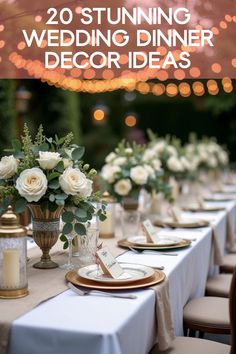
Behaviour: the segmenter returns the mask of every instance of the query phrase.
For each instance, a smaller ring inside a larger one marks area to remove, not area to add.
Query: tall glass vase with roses
[[[105,189],[122,204],[124,211],[122,215],[123,236],[127,237],[131,235],[137,235],[140,224],[140,215],[137,210],[138,208],[138,199],[141,189],[143,189],[150,193],[154,190],[157,192],[162,191],[168,187],[163,181],[163,173],[160,161],[156,158],[145,160],[144,157],[146,149],[146,146],[141,146],[134,143],[130,144],[122,141],[115,150],[107,156],[105,162],[106,162],[101,171],[101,177],[104,190]]]
[[[24,134],[21,140],[14,140],[12,146],[11,155],[3,157],[0,162],[0,213],[3,213],[10,204],[17,213],[22,213],[28,205],[32,215],[33,238],[42,251],[42,259],[33,266],[42,269],[46,269],[58,267],[58,264],[52,261],[49,253],[52,247],[57,241],[60,232],[63,234],[61,238],[64,242],[64,248],[68,248],[68,235],[75,233],[79,235],[85,235],[84,223],[92,219],[93,216],[96,212],[101,219],[105,219],[105,205],[101,204],[101,208],[96,210],[94,206],[94,202],[99,200],[99,196],[93,192],[92,186],[94,177],[97,172],[93,169],[89,169],[89,165],[85,164],[81,161],[85,148],[72,144],[73,136],[72,132],[63,138],[47,138],[44,134],[41,125],[35,138],[33,140],[27,126],[25,125],[24,130]],[[65,223],[61,231],[60,227],[60,219]]]

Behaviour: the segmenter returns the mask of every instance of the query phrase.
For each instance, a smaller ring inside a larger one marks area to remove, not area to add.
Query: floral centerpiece
[[[187,144],[185,148],[186,150],[186,155],[190,160],[193,159],[196,161],[198,168],[207,171],[211,170],[215,171],[223,169],[228,165],[229,161],[229,157],[226,149],[218,144],[215,138],[204,138],[198,141],[195,135],[191,135],[189,144]]]
[[[169,192],[169,185],[163,181],[163,173],[160,160],[155,156],[149,154],[145,146],[140,146],[135,143],[131,144],[122,141],[115,150],[108,155],[105,160],[106,162],[101,171],[101,175],[105,189],[120,202],[124,202],[127,197],[132,198],[137,200],[140,190],[144,189],[148,192],[156,191],[157,192],[162,191],[167,195]]]
[[[94,202],[99,201],[99,195],[93,192],[93,178],[96,174],[95,169],[90,169],[88,164],[84,164],[81,160],[84,153],[84,148],[78,145],[72,144],[73,138],[72,132],[62,138],[48,138],[44,135],[42,125],[40,127],[34,141],[27,126],[25,125],[22,140],[13,140],[13,148],[10,152],[12,154],[1,158],[0,165],[0,213],[2,214],[10,204],[17,213],[22,213],[28,206],[32,214],[33,220],[33,233],[36,243],[43,249],[43,256],[38,265],[39,268],[52,268],[56,266],[50,259],[48,254],[52,244],[46,246],[45,245],[51,237],[53,245],[56,241],[59,233],[59,223],[61,215],[64,224],[61,240],[65,241],[65,249],[68,245],[65,235],[75,232],[79,235],[86,234],[85,223],[92,219],[93,216],[96,212],[101,219],[105,219],[105,205],[102,204],[100,209],[96,210]],[[46,230],[48,232],[45,239]]]
[[[197,166],[195,161],[193,159],[189,159],[186,155],[180,140],[174,137],[167,136],[166,138],[159,138],[149,129],[148,133],[150,140],[148,147],[147,153],[154,156],[160,160],[161,166],[164,171],[166,179],[169,179],[170,177],[174,177],[178,180],[184,179],[186,178],[195,171]]]

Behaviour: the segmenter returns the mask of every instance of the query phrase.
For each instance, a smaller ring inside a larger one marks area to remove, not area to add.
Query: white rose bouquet
[[[168,185],[163,183],[163,172],[161,168],[161,162],[156,158],[149,154],[149,152],[145,146],[141,146],[134,143],[132,144],[126,143],[122,141],[115,150],[108,155],[105,160],[106,163],[103,167],[100,175],[102,180],[103,188],[106,190],[119,201],[121,201],[127,197],[137,199],[141,189],[144,189],[149,192],[154,191],[158,192],[161,191],[169,192]]]
[[[40,204],[41,209],[47,209],[54,212],[59,206],[65,207],[61,217],[65,224],[63,230],[63,234],[70,234],[73,230],[77,233],[83,235],[85,232],[84,223],[92,219],[92,217],[96,212],[101,220],[105,220],[105,205],[101,203],[101,209],[95,210],[94,203],[100,200],[98,193],[93,193],[93,179],[96,174],[95,170],[90,168],[88,164],[84,164],[81,160],[84,153],[83,147],[72,144],[73,134],[71,133],[62,138],[47,138],[43,133],[43,128],[40,126],[34,142],[26,125],[24,126],[24,134],[21,140],[14,140],[12,146],[11,155],[2,157],[0,161],[0,215],[7,209],[8,205],[12,205],[17,213],[22,213],[26,208],[28,203],[35,203]],[[61,237],[65,242],[65,248],[67,247],[66,238]]]
[[[229,162],[229,158],[227,150],[223,147],[218,144],[215,138],[205,138],[198,140],[194,133],[190,137],[190,142],[186,145],[185,149],[186,151],[186,155],[189,160],[193,160],[196,162],[197,168],[202,170],[209,171],[211,170],[216,171],[224,168],[228,166]]]
[[[181,143],[179,139],[168,136],[165,138],[160,138],[155,135],[151,130],[148,130],[148,134],[150,139],[150,142],[148,146],[148,154],[153,156],[161,162],[161,166],[168,181],[169,177],[174,177],[179,180],[184,179],[195,169],[195,165],[191,164],[190,160],[185,156],[184,150]]]

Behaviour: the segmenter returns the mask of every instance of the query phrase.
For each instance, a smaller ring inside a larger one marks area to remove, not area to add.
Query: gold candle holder
[[[28,293],[28,289],[26,268],[27,258],[27,232],[25,228],[19,225],[18,216],[13,212],[10,206],[6,212],[0,218],[0,269],[2,270],[0,274],[0,298],[10,299],[11,298],[18,298],[26,296]]]

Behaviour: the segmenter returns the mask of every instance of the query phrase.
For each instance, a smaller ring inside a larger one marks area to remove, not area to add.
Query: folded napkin
[[[235,238],[234,227],[233,229],[232,221],[230,217],[230,214],[227,214],[227,241],[226,239],[227,243],[227,246],[229,250],[235,245],[235,240],[236,242]]]
[[[213,248],[214,264],[219,266],[223,264],[223,259],[222,254],[220,249],[219,240],[216,229],[213,225],[212,228],[212,240]]]
[[[157,334],[159,349],[163,351],[167,350],[171,345],[172,342],[175,338],[174,329],[171,314],[171,310],[169,296],[169,282],[167,278],[163,282],[151,287],[155,290],[156,298],[156,308],[157,330]]]

